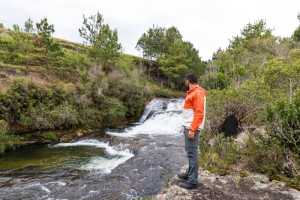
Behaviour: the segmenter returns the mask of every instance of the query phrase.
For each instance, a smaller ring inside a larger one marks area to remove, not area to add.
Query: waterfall
[[[169,135],[181,133],[180,132],[182,128],[181,123],[182,125],[182,119],[181,114],[183,106],[184,99],[154,99],[146,106],[142,115],[138,121],[139,123],[138,125],[126,128],[120,132],[116,132],[112,130],[105,131],[107,134],[120,137],[134,137],[138,135],[144,135],[144,134],[152,136],[155,135]]]

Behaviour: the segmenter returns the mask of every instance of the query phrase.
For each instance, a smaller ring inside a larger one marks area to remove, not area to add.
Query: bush
[[[226,117],[232,114],[236,115],[241,126],[263,125],[261,123],[265,117],[265,105],[271,100],[270,89],[263,81],[258,80],[254,81],[247,81],[238,87],[230,87],[225,90],[211,90],[207,92],[207,116],[206,127],[214,133],[218,132],[220,128]]]
[[[55,132],[47,132],[42,134],[41,133],[41,137],[45,140],[49,141],[53,141],[57,140],[57,137]]]
[[[249,140],[245,142],[243,147],[237,145],[233,138],[224,138],[223,134],[220,134],[211,139],[210,134],[203,130],[200,134],[199,145],[200,150],[199,161],[199,166],[216,173],[223,175],[235,170],[239,170],[240,174],[246,171],[245,170],[255,173],[263,173],[272,178],[276,177],[281,180],[288,181],[293,183],[300,178],[300,174],[299,157],[283,147],[278,139],[269,137],[265,138],[261,135],[249,135]]]
[[[200,133],[200,137],[199,142],[200,152],[199,165],[203,167],[212,172],[218,173],[224,175],[228,173],[232,170],[233,165],[237,163],[239,154],[238,146],[234,143],[232,138],[224,138],[224,134],[219,134],[219,135],[215,137],[210,142],[209,134],[208,135],[205,131]]]
[[[288,102],[287,99],[280,99],[274,104],[269,105],[267,109],[267,117],[268,123],[267,123],[270,135],[277,138],[283,145],[292,151],[299,154],[300,152],[300,139],[299,141],[300,135],[300,90],[298,90],[295,95],[291,102]]]
[[[4,152],[6,149],[13,148],[20,143],[19,137],[17,137],[14,135],[10,133],[8,133],[8,125],[5,121],[1,120],[0,121],[0,153]]]
[[[154,90],[154,96],[158,98],[171,98],[171,92],[169,90],[162,88],[158,88]]]

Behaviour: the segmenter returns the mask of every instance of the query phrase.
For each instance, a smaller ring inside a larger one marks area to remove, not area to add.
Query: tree
[[[13,26],[14,31],[9,31],[9,33],[14,39],[14,41],[20,50],[24,52],[26,55],[26,66],[28,70],[28,66],[29,58],[28,59],[29,54],[33,47],[33,40],[34,32],[33,23],[31,19],[30,18],[26,21],[25,22],[25,29],[20,29],[19,25],[15,24]]]
[[[164,57],[160,57],[158,61],[160,62],[161,66],[160,68],[168,78],[170,84],[170,80],[171,82],[171,86],[172,88],[172,84],[177,84],[176,85],[178,89],[179,84],[183,81],[185,76],[188,72],[189,68],[188,67],[190,63],[191,59],[189,58],[188,57],[187,52],[188,44],[180,41],[176,41],[170,46],[168,51],[166,55]]]
[[[24,30],[26,34],[23,36],[25,36],[24,38],[24,42],[26,54],[26,66],[28,69],[28,58],[29,52],[33,45],[32,46],[33,42],[32,44],[33,35],[34,31],[35,31],[33,27],[33,21],[29,18],[25,23],[25,28]]]
[[[43,48],[44,48],[46,56],[46,59],[47,71],[49,75],[49,62],[51,55],[52,52],[53,54],[53,56],[62,56],[63,54],[62,50],[59,43],[54,41],[52,36],[51,35],[55,32],[53,24],[49,24],[47,19],[46,17],[39,22],[41,23],[36,23],[36,27],[39,35],[41,38],[41,43]]]
[[[254,24],[248,23],[241,31],[241,36],[237,36],[230,40],[229,49],[234,49],[242,45],[245,41],[253,39],[263,38],[267,38],[272,36],[272,33],[273,29],[267,28],[266,25],[266,21],[262,19],[258,21],[257,22],[256,20]]]
[[[193,72],[199,75],[203,74],[205,66],[198,54],[199,54],[198,50],[194,48],[193,44],[189,42],[183,42],[181,34],[177,28],[173,26],[169,28],[160,27],[152,25],[154,27],[149,28],[147,32],[142,34],[142,35],[138,41],[136,47],[137,50],[142,51],[144,57],[154,61],[157,67],[158,73],[160,68],[168,78],[168,82],[173,88],[176,84],[177,89],[183,81],[185,76],[187,72]],[[159,72],[158,75],[159,78]]]
[[[176,27],[173,26],[167,29],[163,27],[158,27],[153,25],[153,27],[148,29],[147,33],[143,33],[137,43],[136,48],[138,51],[142,51],[144,57],[145,57],[152,60],[156,60],[160,57],[162,57],[166,55],[168,51],[170,46],[175,42],[178,41],[182,41],[182,37],[179,31]]]
[[[293,40],[297,42],[300,42],[300,26],[298,26],[298,27],[294,32],[292,36]],[[300,13],[298,13],[297,17],[300,23]]]
[[[3,29],[4,29],[4,27],[3,23],[0,23],[0,28]]]
[[[100,63],[104,69],[108,69],[109,67],[113,65],[120,54],[119,52],[122,48],[121,44],[118,41],[118,34],[117,29],[111,30],[108,24],[104,24],[104,20],[102,15],[98,11],[97,14],[93,15],[87,18],[83,15],[83,27],[79,31],[80,36],[85,39],[85,44],[91,45],[89,52],[90,56],[92,56],[97,64]]]

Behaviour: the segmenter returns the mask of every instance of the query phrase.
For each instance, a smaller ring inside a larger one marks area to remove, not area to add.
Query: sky
[[[0,0],[0,22],[7,28],[12,28],[13,24],[17,24],[23,29],[24,23],[28,18],[32,19],[34,23],[39,22],[42,18],[47,17],[50,24],[54,24],[55,32],[53,36],[59,38],[75,42],[82,43],[83,39],[79,35],[78,29],[82,27],[83,15],[87,17],[94,15],[98,12],[103,15],[105,24],[106,23],[113,29],[117,29],[118,33],[119,41],[122,45],[125,53],[138,56],[143,55],[135,49],[136,44],[141,35],[154,25],[167,28],[173,26],[177,27],[183,37],[183,40],[193,43],[195,48],[199,50],[199,55],[203,60],[207,60],[211,59],[212,55],[218,48],[225,49],[228,47],[229,41],[232,37],[240,34],[240,30],[249,23],[253,23],[258,20],[262,19],[266,20],[267,28],[274,28],[274,35],[284,37],[290,37],[294,31],[300,24],[297,16],[300,11],[300,0],[224,0],[187,0],[183,1],[175,0],[8,0]]]

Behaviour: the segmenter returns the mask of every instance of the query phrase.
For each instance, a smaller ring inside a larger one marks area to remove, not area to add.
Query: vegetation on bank
[[[300,142],[300,53],[299,26],[289,39],[273,35],[272,29],[267,28],[265,20],[260,20],[252,24],[248,24],[241,30],[241,34],[232,39],[227,49],[220,49],[214,53],[212,60],[208,62],[205,73],[200,78],[201,85],[208,89],[207,104],[207,129],[201,133],[199,165],[209,170],[223,175],[233,172],[238,172],[241,176],[245,176],[250,172],[267,174],[270,179],[283,180],[289,185],[299,190],[300,186]],[[221,132],[221,125],[225,118],[233,114],[238,118],[240,127],[248,128],[242,142],[238,142],[233,138],[225,138]],[[253,133],[251,130],[256,129]]]
[[[83,25],[79,30],[80,35],[84,40],[84,44],[79,44],[51,37],[55,30],[53,25],[45,18],[34,25],[31,19],[26,20],[23,30],[19,25],[13,25],[13,30],[7,29],[2,25],[0,29],[0,77],[1,81],[0,102],[0,120],[7,126],[0,126],[1,132],[1,153],[7,148],[12,148],[30,137],[27,132],[38,131],[49,131],[38,136],[45,141],[51,141],[56,140],[62,130],[80,128],[86,129],[101,129],[105,127],[112,127],[122,125],[139,117],[146,103],[154,97],[171,97],[173,92],[159,84],[152,77],[153,71],[150,67],[152,61],[121,53],[122,47],[118,40],[117,29],[113,30],[105,23],[101,14],[97,14],[87,18],[83,17]],[[21,137],[13,135],[22,133]],[[164,73],[159,78],[164,79]],[[61,130],[53,132],[50,130]]]

